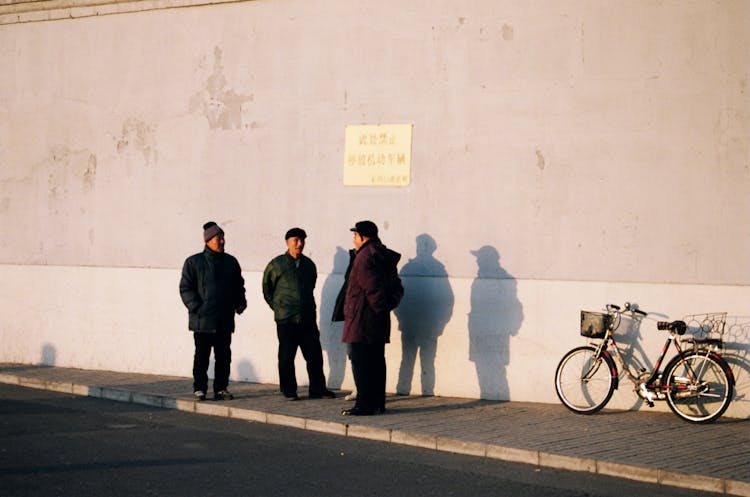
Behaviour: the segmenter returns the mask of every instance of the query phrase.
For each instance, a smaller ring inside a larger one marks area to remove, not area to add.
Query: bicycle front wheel
[[[705,352],[687,352],[675,358],[665,370],[666,399],[669,406],[676,415],[690,422],[699,423],[707,423],[719,418],[726,410],[731,400],[733,393],[733,384],[726,372],[726,366],[710,354]]]
[[[555,378],[555,385],[557,394],[562,403],[571,411],[582,414],[592,414],[603,408],[611,398],[615,388],[616,369],[613,361],[607,354],[596,358],[596,348],[589,346],[582,346],[572,350],[564,356],[557,367]]]

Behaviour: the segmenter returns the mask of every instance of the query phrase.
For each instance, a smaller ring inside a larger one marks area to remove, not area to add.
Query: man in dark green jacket
[[[189,257],[184,263],[179,287],[182,300],[188,311],[189,329],[194,332],[195,350],[193,367],[194,393],[196,400],[205,400],[208,383],[207,371],[212,347],[215,355],[214,397],[218,400],[230,400],[234,397],[227,389],[229,378],[231,358],[231,338],[235,328],[234,313],[241,314],[247,306],[244,284],[239,263],[234,257],[224,252],[225,239],[223,230],[214,222],[209,222],[204,225],[204,236],[205,248],[202,252]]]
[[[301,350],[306,361],[309,380],[309,398],[334,398],[335,394],[327,389],[323,368],[323,361],[319,330],[316,319],[316,305],[313,293],[317,278],[317,270],[312,260],[302,254],[305,245],[306,233],[302,228],[291,228],[285,235],[287,251],[270,261],[264,271],[262,283],[264,298],[274,312],[279,343],[278,356],[278,365],[280,381],[280,390],[287,400],[298,400],[297,384],[294,364],[297,348]]]

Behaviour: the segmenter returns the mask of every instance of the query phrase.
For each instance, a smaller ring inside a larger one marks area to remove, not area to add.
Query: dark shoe
[[[333,392],[329,390],[325,390],[319,393],[311,394],[309,396],[310,399],[331,399],[336,398],[336,394]]]
[[[202,391],[195,391],[194,394],[194,400],[197,401],[205,401],[206,399],[206,393]]]
[[[349,409],[342,410],[341,414],[345,416],[370,416],[376,413],[372,410],[364,409],[356,406]]]
[[[223,401],[224,400],[230,400],[234,399],[234,396],[229,391],[225,390],[221,390],[221,391],[215,393],[214,395],[214,399]]]
[[[286,399],[284,400],[293,401],[297,401],[299,398],[297,394],[296,393],[290,394],[288,394],[284,393],[283,396]]]

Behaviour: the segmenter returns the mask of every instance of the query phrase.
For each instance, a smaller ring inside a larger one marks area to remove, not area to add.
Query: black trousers
[[[364,343],[351,343],[350,354],[353,374],[357,390],[357,398],[355,406],[360,409],[367,411],[376,411],[385,407],[386,364],[384,354],[385,343],[370,344]]]
[[[208,387],[208,378],[207,374],[209,363],[211,350],[213,347],[215,360],[213,389],[214,393],[227,389],[229,379],[231,359],[231,346],[232,332],[218,332],[214,333],[194,332],[195,350],[193,367],[194,391],[199,391],[206,392]]]
[[[277,323],[277,334],[279,342],[278,357],[278,364],[281,392],[287,395],[293,395],[297,393],[297,386],[295,366],[296,349],[300,349],[306,362],[309,382],[309,395],[319,395],[327,390],[325,376],[323,372],[323,359],[320,341],[320,333],[316,324]]]

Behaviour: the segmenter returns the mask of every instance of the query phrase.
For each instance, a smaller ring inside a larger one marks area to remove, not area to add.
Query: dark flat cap
[[[355,226],[349,230],[359,234],[360,236],[368,238],[378,238],[378,229],[375,223],[368,220],[356,222]]]

